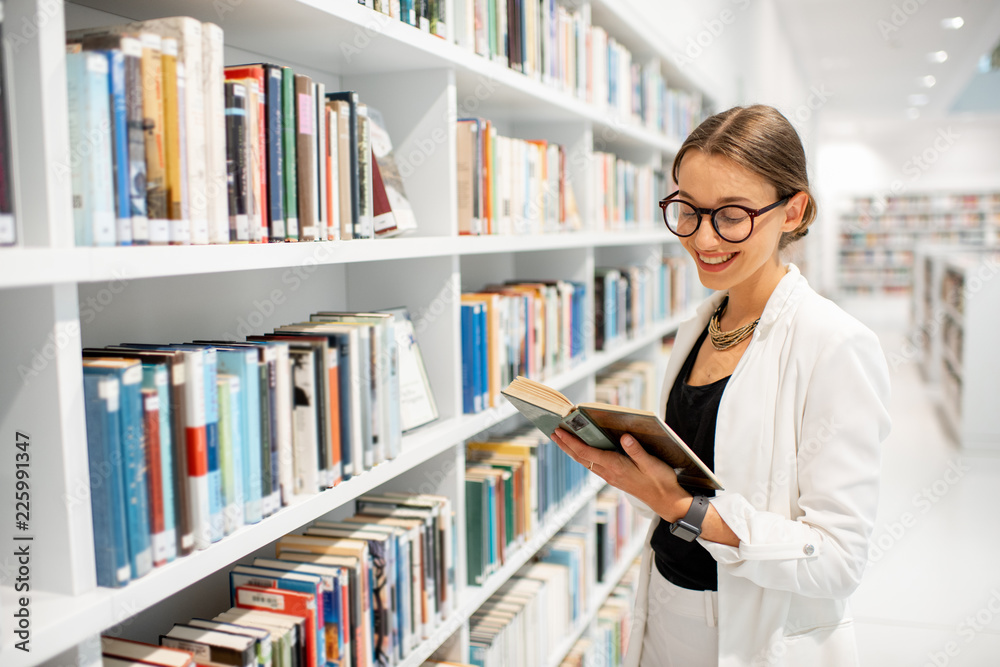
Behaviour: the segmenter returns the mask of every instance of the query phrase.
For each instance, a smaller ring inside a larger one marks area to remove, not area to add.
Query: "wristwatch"
[[[702,523],[707,512],[710,503],[706,496],[694,496],[690,508],[684,517],[671,524],[669,529],[670,533],[686,541],[691,542],[701,534],[702,530]]]

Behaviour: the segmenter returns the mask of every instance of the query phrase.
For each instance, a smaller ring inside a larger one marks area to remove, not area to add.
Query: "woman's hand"
[[[690,507],[692,496],[679,485],[676,474],[670,466],[646,452],[635,438],[627,433],[621,437],[621,444],[627,455],[626,457],[615,451],[605,451],[588,445],[572,434],[562,429],[556,429],[552,437],[554,442],[575,461],[590,469],[608,483],[642,501],[662,518],[672,522],[684,517]]]

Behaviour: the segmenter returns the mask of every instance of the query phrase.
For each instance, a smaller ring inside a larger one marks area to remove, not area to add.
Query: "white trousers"
[[[695,591],[678,587],[664,578],[652,561],[649,588],[649,602],[643,639],[640,667],[716,667],[718,663],[718,597],[716,591]]]

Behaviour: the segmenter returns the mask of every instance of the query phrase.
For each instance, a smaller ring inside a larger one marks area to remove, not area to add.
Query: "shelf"
[[[308,523],[483,431],[518,413],[512,405],[505,404],[474,415],[465,415],[424,426],[405,435],[400,455],[335,487],[305,498],[254,525],[245,526],[206,549],[176,560],[159,568],[119,589],[101,588],[77,597],[32,592],[32,608],[34,619],[31,661],[40,661],[50,658],[61,650],[117,624],[139,612],[155,605],[171,595],[287,534],[290,528]],[[676,329],[683,318],[672,318],[655,325],[649,332],[616,346],[613,350],[599,352],[570,370],[545,381],[551,386],[562,389],[629,355]],[[3,607],[13,609],[13,589],[3,588]],[[9,646],[4,646],[4,653],[19,654]]]
[[[243,0],[231,3],[209,3],[202,0],[172,0],[168,2],[135,2],[131,0],[73,0],[78,4],[133,20],[144,20],[166,16],[189,16],[223,26],[227,46],[266,55],[285,64],[297,64],[339,75],[359,76],[447,68],[454,69],[460,90],[475,91],[478,86],[487,86],[489,106],[518,113],[530,107],[532,121],[588,120],[611,132],[607,135],[636,147],[644,147],[673,153],[680,147],[680,140],[661,135],[631,121],[623,121],[599,107],[528,76],[357,3],[322,0]]]
[[[14,288],[66,283],[97,282],[139,279],[330,264],[342,264],[459,255],[573,249],[658,243],[676,243],[676,238],[663,227],[633,231],[563,233],[525,236],[491,236],[423,237],[291,243],[184,246],[139,246],[96,248],[10,248],[0,252],[0,288]]]
[[[645,526],[633,539],[623,552],[623,556],[610,571],[607,581],[600,583],[591,594],[591,605],[568,636],[557,645],[549,661],[549,667],[558,667],[569,651],[596,617],[599,610],[631,566],[634,560],[641,552],[646,542],[646,531]]]
[[[557,508],[549,518],[543,528],[512,554],[504,565],[490,576],[482,586],[470,586],[466,588],[465,599],[460,610],[454,613],[426,640],[403,660],[398,667],[418,667],[479,608],[512,576],[523,566],[548,542],[581,510],[589,503],[606,484],[602,479],[592,475],[581,491],[572,501]]]

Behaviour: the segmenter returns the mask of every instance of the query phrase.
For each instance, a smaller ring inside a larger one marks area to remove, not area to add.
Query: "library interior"
[[[0,452],[0,664],[4,667],[333,667],[739,665],[994,666],[1000,655],[1000,534],[990,508],[1000,494],[1000,3],[992,0],[125,0],[0,0]],[[692,502],[664,512],[644,480],[663,479]],[[668,628],[692,594],[699,604],[697,635]],[[778,249],[777,216],[794,225],[815,213],[807,234]],[[794,169],[774,128],[792,137],[806,181],[782,181]],[[620,434],[634,433],[654,456],[642,461]],[[734,183],[757,183],[772,199],[726,190]]]

